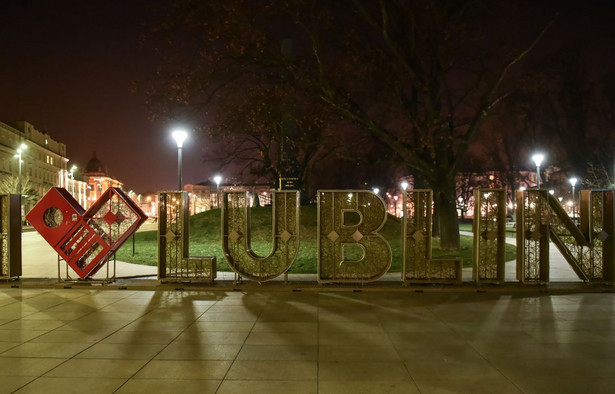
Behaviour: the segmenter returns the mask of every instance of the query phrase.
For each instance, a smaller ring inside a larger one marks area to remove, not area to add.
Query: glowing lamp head
[[[544,155],[542,154],[536,154],[532,156],[532,159],[535,163],[537,167],[540,167],[541,164],[544,159]]]
[[[569,181],[572,186],[575,187],[578,181],[579,180],[575,177],[571,178],[570,177]]]
[[[20,158],[22,153],[27,147],[26,145],[22,143],[16,150],[17,153],[13,157]]]
[[[186,131],[179,129],[172,132],[172,136],[176,142],[178,148],[182,148],[183,144],[183,142],[187,139],[188,135]]]
[[[219,185],[222,179],[223,178],[219,175],[215,175],[217,176],[213,176],[215,177],[213,178],[217,186],[218,185]]]
[[[407,189],[409,185],[407,181],[403,181],[401,184],[401,186],[404,191],[407,190]]]

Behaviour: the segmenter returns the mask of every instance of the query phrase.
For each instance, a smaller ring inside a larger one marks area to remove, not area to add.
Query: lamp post
[[[396,195],[395,194],[393,198],[394,200],[394,214],[396,218],[397,216],[397,204],[398,196]]]
[[[406,191],[409,185],[409,183],[405,180],[401,182],[402,194],[402,209],[401,216],[405,218],[407,204],[406,201]]]
[[[219,192],[219,186],[222,179],[223,178],[219,175],[214,176],[214,178],[216,185],[216,207],[218,208],[220,207],[219,202],[220,197]]]
[[[378,187],[375,187],[372,189],[375,194],[379,194],[379,190],[380,191]]]
[[[176,142],[178,150],[178,190],[182,192],[182,151],[183,143],[189,135],[183,130],[176,130],[172,132],[172,136]]]
[[[70,168],[70,176],[72,187],[72,193],[74,196],[75,192],[74,175],[74,171],[78,168],[76,167],[78,166],[74,165]]]
[[[540,166],[542,162],[544,159],[544,155],[542,154],[536,154],[532,156],[532,158],[536,165],[537,186],[538,190],[540,187]]]
[[[23,149],[24,151],[27,147],[24,143],[20,144],[20,145],[17,150],[17,154],[13,155],[18,159],[18,192],[21,196],[22,192],[22,161],[23,163],[22,157]]]
[[[576,203],[575,198],[575,187],[578,180],[576,177],[573,177],[569,179],[569,181],[572,187],[572,203],[573,201],[572,208],[572,214],[574,220],[575,214],[575,207]]]

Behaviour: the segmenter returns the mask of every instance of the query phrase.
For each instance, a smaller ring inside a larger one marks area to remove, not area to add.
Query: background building
[[[19,177],[20,169],[19,158],[16,156],[20,147],[24,146],[21,150],[21,176],[22,180],[28,179],[29,183],[32,188],[37,199],[43,196],[51,187],[67,185],[68,181],[66,150],[66,145],[51,138],[49,134],[39,131],[31,124],[25,121],[9,121],[0,123],[0,178]],[[23,212],[27,212],[37,202],[31,198],[24,198]],[[85,185],[78,184],[73,180],[71,187],[77,194],[84,193]]]
[[[82,174],[83,179],[87,184],[87,204],[85,205],[88,208],[97,201],[100,197],[108,188],[113,187],[122,188],[123,183],[109,175],[103,162],[96,157],[95,151],[92,158],[88,162],[85,169]]]
[[[19,176],[19,162],[15,155],[21,144],[27,146],[22,151],[22,167],[21,172],[23,178],[28,177],[36,192],[43,196],[49,188],[59,185],[62,173],[67,171],[66,145],[51,138],[47,133],[38,131],[32,124],[24,121],[16,121],[4,123],[0,122],[0,173],[4,176],[10,175]]]

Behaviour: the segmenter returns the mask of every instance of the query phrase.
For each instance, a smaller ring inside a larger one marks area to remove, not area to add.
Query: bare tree
[[[530,52],[547,28],[540,31],[521,49],[504,54],[502,41],[485,40],[478,32],[490,18],[497,17],[494,8],[477,8],[473,2],[451,2],[446,4],[420,1],[399,2],[382,0],[376,4],[356,0],[343,5],[354,12],[339,15],[329,10],[310,14],[317,18],[310,23],[299,19],[298,24],[304,28],[311,44],[313,67],[300,77],[317,89],[322,100],[344,118],[362,128],[384,143],[402,159],[405,166],[417,176],[423,178],[434,192],[435,215],[439,222],[442,248],[458,248],[459,240],[455,192],[457,175],[470,149],[478,138],[484,121],[493,108],[508,96],[504,84],[514,66]],[[322,21],[330,21],[330,30],[324,29]]]
[[[486,4],[469,1],[444,2],[417,0],[405,1],[383,0],[376,2],[353,0],[334,2],[314,0],[300,0],[290,3],[267,0],[249,2],[238,0],[201,2],[192,0],[174,1],[175,12],[161,30],[170,50],[183,55],[177,58],[168,54],[150,96],[153,103],[163,103],[159,112],[173,115],[168,109],[177,107],[194,114],[204,114],[232,82],[242,80],[249,76],[260,83],[288,84],[305,95],[320,99],[323,113],[332,114],[388,147],[392,153],[416,179],[423,179],[434,192],[435,211],[443,248],[459,248],[459,236],[456,205],[456,178],[470,149],[479,137],[483,123],[492,110],[509,95],[506,84],[512,70],[534,47],[547,28],[539,29],[518,48],[519,36],[501,25],[512,18],[514,11],[503,2]],[[292,56],[279,48],[282,42],[292,42]],[[486,29],[492,29],[492,34],[484,35]]]
[[[21,180],[21,189],[22,199],[28,204],[33,204],[37,202],[41,197],[36,191],[28,177],[23,177]],[[10,175],[6,177],[0,178],[0,194],[19,194],[19,188],[20,182],[19,177]]]

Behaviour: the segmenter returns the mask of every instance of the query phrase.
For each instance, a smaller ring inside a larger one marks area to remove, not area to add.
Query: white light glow
[[[172,136],[176,142],[178,148],[182,148],[183,144],[183,142],[187,139],[188,135],[186,131],[179,129],[172,132]]]

